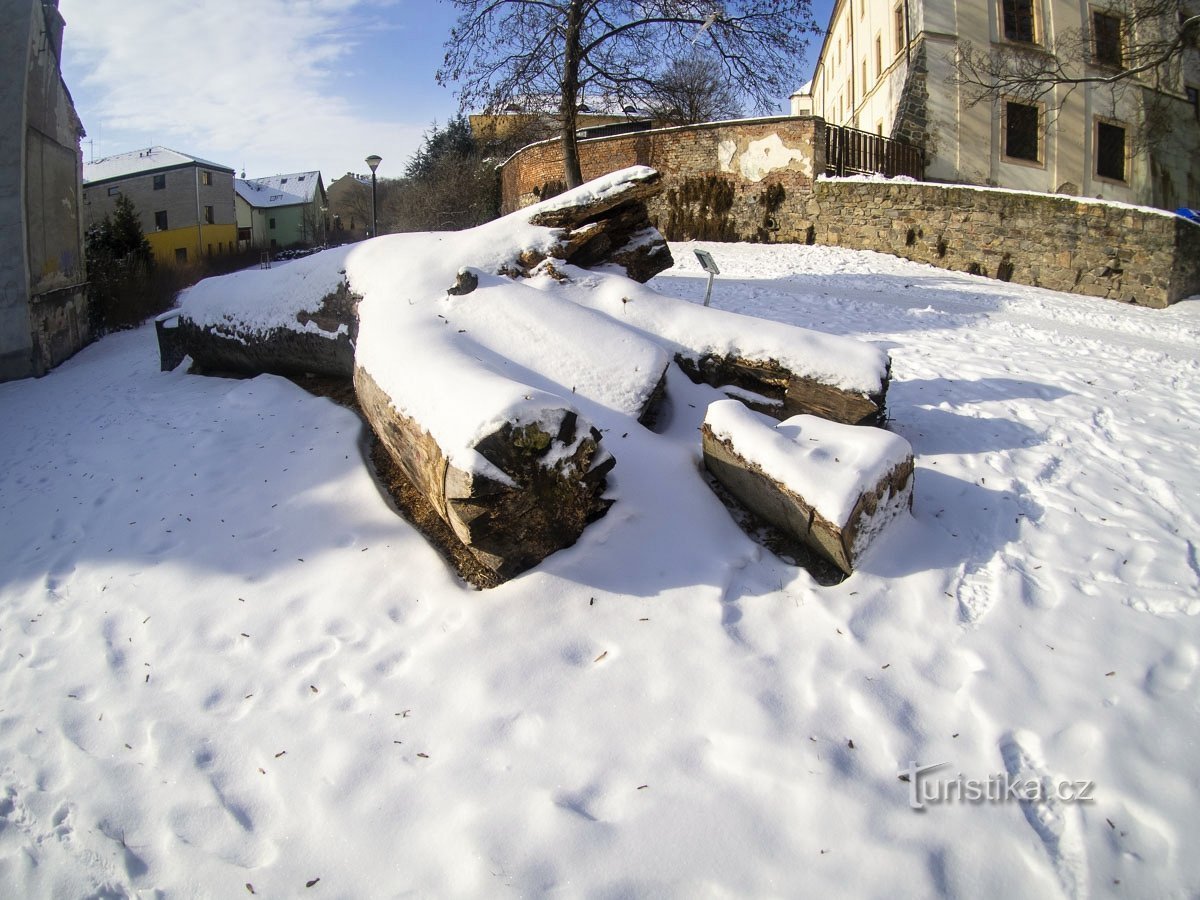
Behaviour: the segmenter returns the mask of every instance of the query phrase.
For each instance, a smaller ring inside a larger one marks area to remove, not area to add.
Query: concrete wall
[[[0,380],[41,374],[71,355],[89,340],[89,330],[80,188],[82,127],[61,79],[59,61],[62,21],[53,2],[44,9],[40,0],[0,0],[0,82],[0,252]]]
[[[913,182],[814,179],[824,168],[824,122],[815,118],[786,118],[676,128],[580,142],[585,179],[636,164],[652,165],[664,174],[665,190],[648,204],[652,218],[669,240],[693,239],[815,243],[886,252],[937,266],[1031,285],[1159,307],[1200,292],[1200,226],[1159,210],[1050,194]],[[556,142],[527,146],[502,166],[502,205],[507,212],[561,190],[561,156]]]
[[[29,64],[33,5],[27,0],[0,0],[0,20],[6,24],[0,31],[0,381],[31,374],[32,338],[29,313],[28,272],[24,212],[25,88]]]

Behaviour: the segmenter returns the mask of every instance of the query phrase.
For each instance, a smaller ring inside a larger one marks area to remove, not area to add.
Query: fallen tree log
[[[667,296],[621,279],[601,279],[567,265],[555,267],[550,276],[562,280],[565,294],[576,303],[602,313],[658,342],[670,351],[683,371],[696,383],[706,383],[719,388],[757,410],[780,419],[799,414],[810,414],[845,424],[882,424],[886,418],[886,396],[890,378],[890,360],[885,350],[865,342],[703,306]],[[547,262],[533,275],[547,274]]]
[[[873,539],[897,516],[911,508],[914,465],[911,447],[901,437],[876,428],[847,426],[804,415],[792,417],[772,428],[735,400],[724,400],[710,405],[701,432],[706,469],[738,500],[754,514],[792,536],[850,575]]]
[[[303,295],[287,309],[278,302],[264,302],[263,307],[247,305],[242,299],[249,290],[259,289],[264,301],[285,300],[293,279],[273,279],[267,274],[275,270],[253,270],[203,281],[185,293],[182,306],[156,319],[162,371],[172,370],[189,356],[197,373],[247,375],[268,373],[286,376],[313,374],[351,379],[354,363],[354,347],[358,331],[357,306],[362,297],[352,291],[342,274],[322,271],[320,258],[313,255],[290,265],[312,273],[314,282],[329,284],[325,293],[310,301]]]
[[[473,448],[487,465],[468,466],[456,461],[418,421],[398,411],[389,396],[364,368],[355,368],[354,381],[360,409],[399,469],[435,509],[479,563],[502,581],[530,568],[552,552],[575,543],[586,525],[606,512],[611,502],[603,499],[607,475],[616,460],[600,447],[601,434],[568,409],[544,410],[537,421],[505,421],[477,439]]]

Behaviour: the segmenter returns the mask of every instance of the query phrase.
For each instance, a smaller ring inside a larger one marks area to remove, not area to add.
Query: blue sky
[[[379,175],[398,175],[432,122],[445,122],[459,108],[452,91],[433,81],[454,16],[451,5],[430,0],[162,0],[61,0],[60,9],[67,22],[62,69],[88,134],[84,147],[85,160],[158,144],[228,165],[253,177],[320,168],[327,183],[348,171],[365,171],[364,157],[375,152],[384,158]],[[796,87],[805,81],[820,45],[814,40]],[[818,19],[826,22],[832,0],[818,0],[813,7]],[[781,97],[779,111],[785,111],[787,97]]]

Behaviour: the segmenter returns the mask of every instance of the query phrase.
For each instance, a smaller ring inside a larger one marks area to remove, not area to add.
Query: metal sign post
[[[721,273],[715,261],[709,252],[697,248],[694,252],[704,271],[709,274],[707,287],[703,305],[707,308],[710,304],[711,294],[715,276]]]

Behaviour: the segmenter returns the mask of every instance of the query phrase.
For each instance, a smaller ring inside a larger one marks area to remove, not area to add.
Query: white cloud
[[[245,170],[252,177],[320,167],[329,181],[349,170],[364,171],[363,156],[376,152],[399,165],[416,146],[427,123],[392,121],[361,92],[346,91],[347,73],[363,69],[356,59],[363,42],[389,29],[374,13],[396,5],[396,0],[205,0],[60,0],[68,25],[63,68],[92,139],[102,139],[96,155],[124,152],[142,145],[161,144]]]

